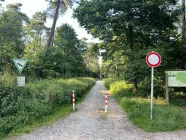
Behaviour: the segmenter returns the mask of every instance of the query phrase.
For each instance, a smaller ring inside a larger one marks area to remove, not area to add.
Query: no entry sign
[[[155,67],[159,66],[159,65],[161,62],[161,56],[156,52],[151,52],[147,54],[146,57],[146,63],[151,67]]]
[[[146,57],[146,63],[150,66],[152,70],[151,71],[151,107],[150,118],[152,121],[153,115],[152,116],[153,109],[153,91],[154,85],[153,87],[154,81],[154,67],[160,66],[159,65],[161,62],[161,56],[156,52],[151,52],[147,54]]]

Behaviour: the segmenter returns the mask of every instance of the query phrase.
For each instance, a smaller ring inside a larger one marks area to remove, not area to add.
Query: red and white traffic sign
[[[151,67],[156,67],[160,65],[161,61],[161,56],[156,52],[151,52],[147,54],[146,57],[146,63]]]
[[[152,68],[151,73],[151,108],[150,117],[151,121],[153,117],[152,113],[153,111],[153,95],[154,81],[154,67],[156,67],[160,65],[161,61],[161,56],[156,52],[151,52],[147,54],[146,59],[146,63]]]

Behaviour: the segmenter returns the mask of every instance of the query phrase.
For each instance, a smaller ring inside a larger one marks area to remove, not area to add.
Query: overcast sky
[[[28,17],[29,15],[30,19],[35,12],[45,10],[47,7],[47,2],[44,0],[5,0],[5,2],[0,2],[2,3],[4,7],[8,4],[12,3],[16,3],[19,2],[23,4],[22,8],[21,9],[22,12],[27,14]],[[64,23],[67,23],[71,25],[75,30],[77,34],[79,39],[83,37],[85,37],[90,41],[92,41],[92,36],[88,34],[87,35],[87,31],[79,26],[79,24],[76,19],[73,19],[72,16],[72,9],[69,9],[63,17],[58,19],[57,24],[57,26],[59,26]],[[52,21],[50,20],[48,20],[46,26],[51,27],[52,25]]]

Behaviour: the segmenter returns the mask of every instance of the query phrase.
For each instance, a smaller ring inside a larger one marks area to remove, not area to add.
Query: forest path
[[[169,132],[165,132],[151,133],[145,132],[140,129],[133,126],[127,118],[125,113],[116,101],[112,95],[108,95],[108,113],[104,113],[104,107],[105,93],[107,90],[101,81],[97,81],[95,86],[91,90],[83,102],[77,106],[77,110],[66,117],[57,121],[51,126],[44,126],[39,129],[27,134],[22,135],[18,137],[12,137],[11,140],[171,140],[186,140],[186,131]]]

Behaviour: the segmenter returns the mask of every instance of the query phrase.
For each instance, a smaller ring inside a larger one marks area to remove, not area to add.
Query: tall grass
[[[122,81],[119,81],[114,83],[110,84],[110,91],[114,96],[118,102],[125,111],[127,113],[127,117],[130,119],[133,124],[142,129],[146,131],[156,132],[159,131],[167,131],[182,130],[186,130],[186,109],[179,107],[178,107],[171,105],[165,105],[165,100],[161,99],[154,99],[153,102],[154,105],[153,110],[153,120],[150,120],[150,99],[146,98],[144,98],[132,96],[133,94],[131,90],[131,85],[128,84]]]
[[[186,110],[172,106],[168,106],[163,104],[157,104],[155,99],[153,110],[153,120],[150,120],[150,104],[147,100],[140,98],[128,98],[124,97],[120,99],[118,99],[119,97],[116,98],[122,107],[127,113],[128,118],[137,126],[145,130],[146,131],[156,132],[159,131],[169,131],[186,129]]]

